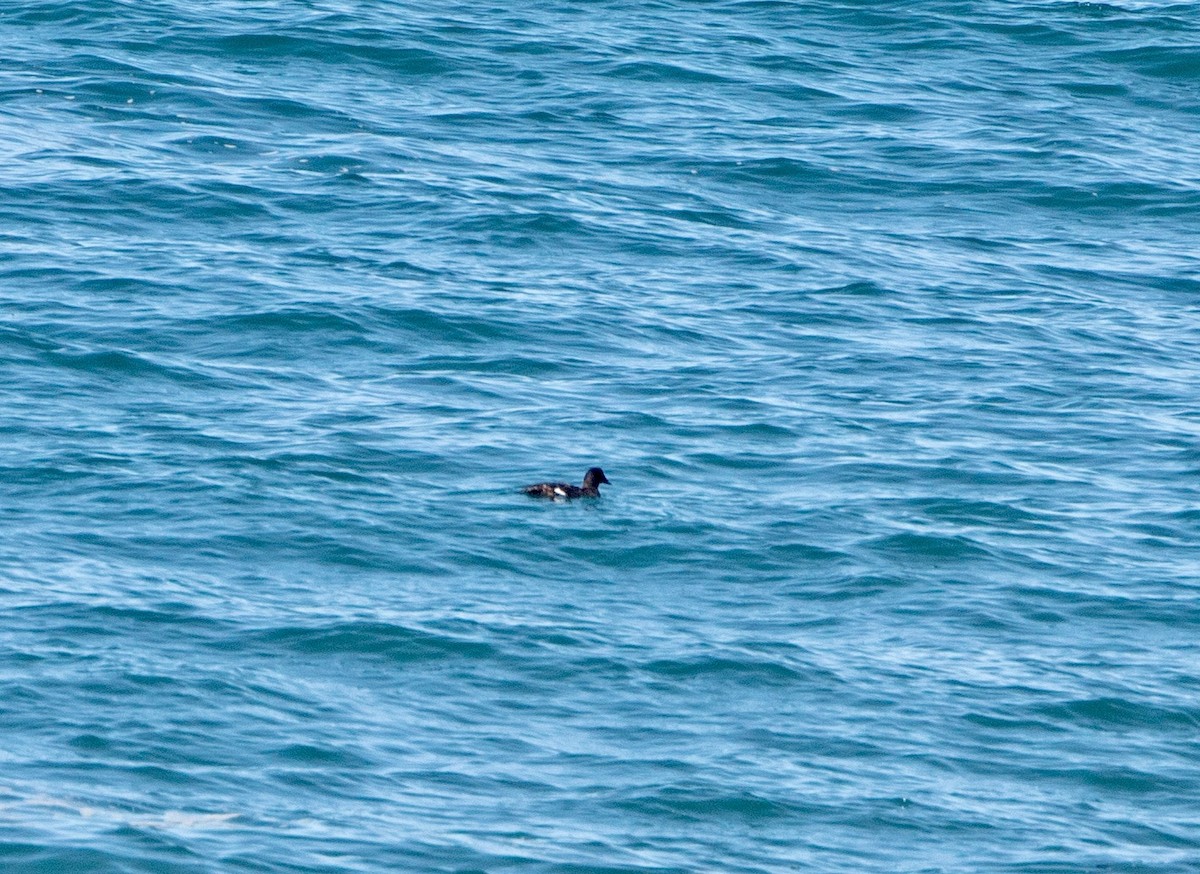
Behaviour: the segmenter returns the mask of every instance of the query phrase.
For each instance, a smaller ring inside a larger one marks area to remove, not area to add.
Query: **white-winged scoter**
[[[610,483],[600,467],[592,467],[586,473],[583,479],[582,486],[576,486],[565,483],[553,482],[535,484],[523,487],[522,491],[529,496],[553,499],[571,499],[585,497],[600,497],[599,487],[601,483]]]

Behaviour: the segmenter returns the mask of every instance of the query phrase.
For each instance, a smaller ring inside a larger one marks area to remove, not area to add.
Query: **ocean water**
[[[0,868],[7,874],[450,872],[604,874],[711,872],[1198,872],[1200,856],[1200,3],[684,0],[416,4],[378,0],[5,0],[0,12]],[[536,502],[517,489],[543,478],[576,481],[598,463],[612,480],[599,501]]]

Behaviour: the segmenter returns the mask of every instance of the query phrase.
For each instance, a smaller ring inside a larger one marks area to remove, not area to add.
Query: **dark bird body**
[[[601,483],[610,483],[601,468],[593,467],[588,470],[584,476],[582,486],[577,486],[565,483],[555,482],[539,483],[523,487],[522,491],[529,496],[553,499],[571,499],[585,497],[600,497],[599,487]]]

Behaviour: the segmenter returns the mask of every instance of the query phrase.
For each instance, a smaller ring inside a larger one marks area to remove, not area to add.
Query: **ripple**
[[[954,559],[963,560],[988,555],[988,551],[970,538],[958,535],[952,536],[910,533],[906,532],[873,539],[866,544],[871,550],[893,555],[900,559],[914,559],[922,561],[934,561],[946,559]]]
[[[658,660],[644,664],[643,669],[651,673],[686,681],[706,677],[734,679],[749,686],[791,684],[802,677],[797,671],[778,663],[741,659],[713,657],[686,659]]]
[[[1055,721],[1064,721],[1096,729],[1119,727],[1128,728],[1153,726],[1164,727],[1172,726],[1187,730],[1194,730],[1200,723],[1200,708],[1170,708],[1118,698],[1104,697],[1078,700],[1062,704],[1044,706],[1037,709],[1038,714]]]
[[[416,629],[376,622],[344,622],[314,627],[284,627],[262,630],[247,640],[250,645],[279,647],[307,655],[357,655],[379,657],[401,663],[457,658],[485,659],[495,654],[494,647],[485,642],[427,632]]]

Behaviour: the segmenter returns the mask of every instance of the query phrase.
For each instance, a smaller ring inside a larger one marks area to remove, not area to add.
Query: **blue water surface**
[[[0,866],[6,874],[331,874],[396,871],[580,874],[785,872],[1197,872],[1200,855],[1200,3],[688,0],[412,4],[395,0],[8,0],[0,13]],[[612,480],[599,501],[536,502],[518,488],[543,478],[576,482],[594,464]]]

